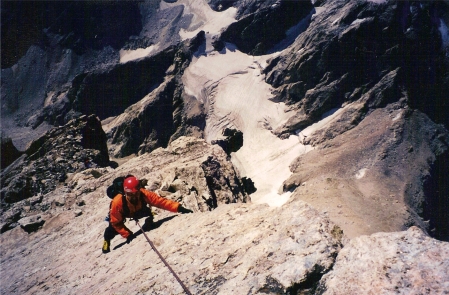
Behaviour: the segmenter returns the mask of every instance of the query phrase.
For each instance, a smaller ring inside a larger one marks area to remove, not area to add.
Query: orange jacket
[[[178,212],[178,206],[181,205],[177,202],[166,199],[161,197],[155,193],[142,188],[140,191],[143,197],[144,198],[139,197],[136,205],[134,205],[127,200],[126,200],[128,208],[129,208],[130,216],[124,216],[123,211],[123,199],[121,194],[116,195],[113,199],[111,203],[110,214],[110,223],[114,228],[123,238],[127,238],[132,232],[124,225],[124,221],[125,217],[132,217],[134,213],[142,209],[144,205],[141,201],[143,199],[147,204],[166,210],[173,212]]]

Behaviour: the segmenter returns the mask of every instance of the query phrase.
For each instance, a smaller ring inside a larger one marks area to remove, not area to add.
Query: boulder
[[[24,229],[27,233],[30,233],[38,230],[45,222],[44,218],[43,220],[41,216],[42,215],[32,215],[34,216],[25,217],[19,220],[18,221],[18,222],[23,230]]]

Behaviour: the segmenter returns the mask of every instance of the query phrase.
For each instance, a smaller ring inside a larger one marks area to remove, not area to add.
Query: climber
[[[143,217],[147,217],[144,224],[143,229],[147,230],[150,228],[153,221],[153,216],[150,209],[147,205],[153,206],[173,212],[178,212],[183,214],[188,213],[193,213],[193,211],[183,207],[180,203],[163,198],[156,194],[141,187],[140,182],[136,177],[132,176],[125,179],[123,184],[124,194],[117,194],[112,200],[110,208],[110,217],[109,226],[105,229],[104,236],[104,241],[102,251],[104,253],[110,252],[110,241],[118,234],[125,238],[127,243],[129,243],[135,238],[135,234],[124,225],[125,218],[139,219]]]

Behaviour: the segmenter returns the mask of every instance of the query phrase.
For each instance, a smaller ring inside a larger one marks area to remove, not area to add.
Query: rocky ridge
[[[2,232],[18,225],[17,221],[21,216],[21,212],[28,210],[32,207],[40,213],[50,208],[51,201],[43,200],[44,195],[52,194],[55,189],[64,185],[66,181],[74,174],[88,168],[97,166],[102,167],[109,165],[109,157],[106,144],[106,137],[100,122],[96,116],[81,116],[80,118],[72,120],[65,126],[52,129],[38,139],[30,143],[24,154],[18,158],[1,173],[1,187],[2,219],[1,228]],[[24,210],[24,206],[29,208]]]

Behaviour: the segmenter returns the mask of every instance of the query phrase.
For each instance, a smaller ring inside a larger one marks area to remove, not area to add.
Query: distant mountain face
[[[246,136],[255,132],[245,119],[253,116],[226,109],[222,102],[243,92],[237,85],[231,93],[231,78],[255,72],[266,89],[269,113],[252,107],[260,117],[254,116],[261,129],[283,144],[296,137],[309,153],[296,152],[298,145],[292,145],[293,154],[283,161],[287,173],[275,190],[278,194],[287,194],[313,202],[304,183],[313,183],[322,190],[330,184],[338,188],[335,197],[364,196],[348,206],[371,206],[365,215],[357,213],[354,218],[378,220],[374,229],[364,228],[362,232],[402,229],[415,224],[442,239],[449,238],[449,219],[442,208],[447,208],[448,144],[449,38],[447,26],[449,10],[446,2],[370,1],[213,1],[192,1],[90,2],[28,2],[2,1],[2,137],[10,139],[20,151],[27,151],[27,144],[40,138],[45,132],[85,115],[96,115],[102,123],[110,155],[117,158],[144,154],[168,145],[181,136],[204,138],[209,142],[222,142],[226,127],[243,133],[243,149],[230,154],[243,176],[254,177],[242,159],[251,142]],[[391,218],[372,213],[383,210],[382,203],[400,204],[390,211],[397,212],[399,217]],[[331,214],[336,220],[345,216],[336,206]],[[279,147],[257,146],[255,140],[251,145],[258,151],[274,149]],[[233,55],[229,63],[214,64],[219,58]],[[210,72],[198,69],[208,57]],[[7,159],[1,163],[10,163],[22,153],[15,152]],[[325,160],[330,153],[335,155],[330,162]],[[355,188],[350,192],[344,191],[343,186]],[[394,196],[388,201],[379,201],[386,196]],[[344,222],[353,222],[347,213]],[[29,198],[38,192],[30,189]],[[226,66],[233,69],[225,73]]]

